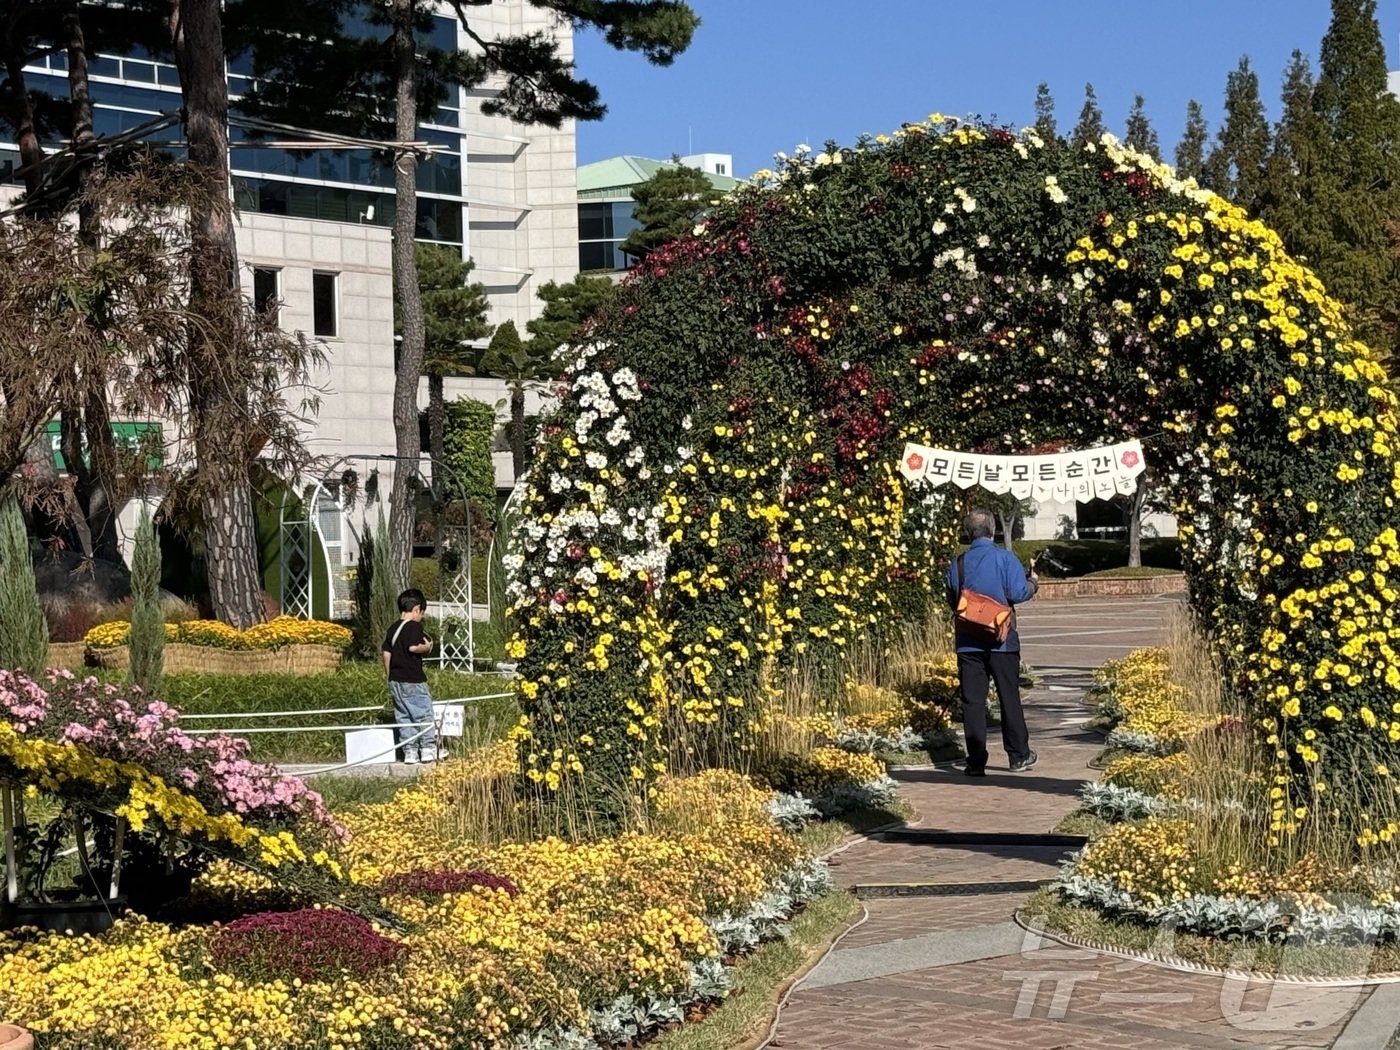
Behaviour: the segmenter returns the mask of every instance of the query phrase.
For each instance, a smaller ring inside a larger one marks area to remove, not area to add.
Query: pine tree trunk
[[[525,430],[525,392],[523,384],[517,383],[512,386],[511,391],[510,407],[512,424],[512,449],[514,478],[518,480],[525,472],[526,459]]]
[[[397,456],[390,499],[389,560],[395,587],[401,589],[408,579],[415,515],[410,485],[417,479],[421,446],[418,418],[418,390],[423,364],[425,338],[422,304],[415,257],[416,213],[416,155],[404,149],[395,158],[396,215],[393,230],[393,278],[400,315],[401,344],[394,389],[393,408]],[[402,143],[416,139],[417,63],[414,35],[415,0],[391,0],[392,44],[396,70],[395,111],[395,138]]]
[[[445,403],[444,380],[442,375],[430,372],[428,378],[429,403],[428,408],[429,449],[433,462],[433,484],[435,501],[439,502],[443,499],[444,481],[440,471],[440,465],[445,463]]]
[[[189,327],[188,376],[193,441],[198,464],[199,500],[204,516],[204,541],[210,597],[215,617],[241,629],[263,620],[254,513],[248,471],[251,435],[246,434],[249,379],[241,329],[237,250],[230,203],[227,129],[228,99],[225,75],[221,0],[172,0],[171,30],[185,108],[189,162],[199,178],[201,191],[190,208],[190,305],[194,320]]]
[[[44,158],[44,152],[38,138],[31,96],[28,91],[24,74],[24,56],[18,49],[22,47],[23,41],[19,41],[6,51],[5,58],[6,73],[10,87],[11,108],[10,119],[15,131],[15,139],[20,155],[26,193],[33,193],[39,188]]]
[[[67,464],[75,480],[75,497],[85,519],[87,541],[91,556],[108,561],[121,561],[116,519],[118,474],[120,463],[110,419],[106,375],[100,367],[91,367],[83,377],[83,412],[89,460],[84,470],[80,461]],[[90,258],[100,248],[100,217],[95,204],[86,197],[92,181],[95,139],[85,33],[77,0],[65,0],[62,17],[64,39],[67,55],[69,93],[73,127],[73,149],[80,159],[77,175],[80,198],[78,210],[79,238]],[[79,410],[76,404],[70,408],[76,417]]]

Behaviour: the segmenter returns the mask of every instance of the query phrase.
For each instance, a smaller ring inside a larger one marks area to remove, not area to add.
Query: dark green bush
[[[1040,567],[1040,573],[1046,577],[1081,576],[1110,569],[1127,568],[1128,550],[1126,542],[1086,540],[1017,540],[1012,543],[1017,557],[1027,565],[1040,551],[1048,549],[1051,556],[1069,568],[1069,573],[1062,573],[1045,564]],[[1182,571],[1180,540],[1173,538],[1154,538],[1143,538],[1141,545],[1142,563],[1144,567]]]

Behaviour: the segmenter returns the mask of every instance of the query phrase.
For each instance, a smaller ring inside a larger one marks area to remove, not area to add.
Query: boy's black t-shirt
[[[422,654],[409,651],[409,647],[422,644],[426,639],[420,622],[410,620],[400,622],[389,629],[383,645],[383,651],[390,653],[389,681],[411,683],[426,683]]]

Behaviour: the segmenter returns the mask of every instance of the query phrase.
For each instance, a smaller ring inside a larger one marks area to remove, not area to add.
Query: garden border
[[[1053,601],[1084,597],[1124,597],[1187,594],[1187,586],[1183,572],[1164,575],[1143,577],[1075,577],[1064,579],[1040,579],[1036,596],[1037,601]]]
[[[1050,930],[1043,925],[1033,923],[1023,907],[1013,912],[1013,921],[1024,930],[1064,946],[1157,965],[1180,972],[1218,976],[1229,979],[1253,982],[1267,982],[1319,987],[1372,987],[1400,983],[1400,971],[1390,971],[1365,977],[1349,978],[1312,977],[1286,974],[1274,974],[1194,963],[1164,952],[1130,950],[1105,943]]]

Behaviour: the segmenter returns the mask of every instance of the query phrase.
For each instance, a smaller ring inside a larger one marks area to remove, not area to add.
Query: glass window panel
[[[259,313],[269,315],[274,322],[277,320],[278,304],[280,297],[280,269],[271,267],[254,267],[253,272],[253,299],[255,308]]]
[[[432,28],[429,35],[429,42],[433,47],[446,51],[455,51],[457,47],[457,27],[454,19],[440,16],[434,16]]]
[[[321,337],[335,337],[338,333],[337,296],[337,273],[315,271],[313,275],[313,326],[314,334]]]
[[[635,202],[618,202],[611,205],[611,231],[608,236],[619,239],[625,238],[632,230],[637,229],[641,225],[635,217]]]
[[[67,56],[66,52],[55,52],[48,57],[48,68],[67,71]]]
[[[157,78],[155,64],[148,62],[124,59],[121,66],[123,78],[128,80],[155,83]]]
[[[609,205],[600,203],[586,203],[578,205],[579,236],[581,240],[600,240],[610,237],[611,214]]]
[[[180,88],[180,83],[178,71],[173,65],[162,65],[157,68],[157,76],[158,82],[162,85],[176,88]]]
[[[607,269],[611,268],[609,261],[610,256],[611,242],[601,241],[579,243],[579,267],[580,271]]]
[[[97,56],[89,61],[89,75],[114,78],[121,78],[121,68],[119,59],[107,56]]]

